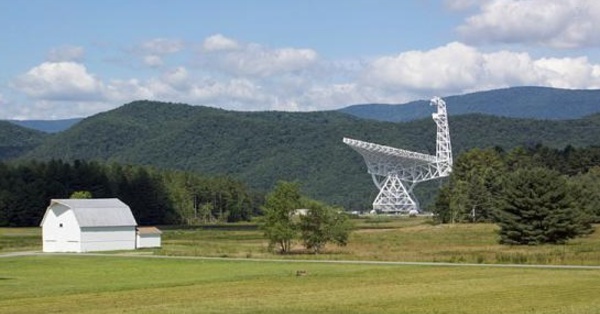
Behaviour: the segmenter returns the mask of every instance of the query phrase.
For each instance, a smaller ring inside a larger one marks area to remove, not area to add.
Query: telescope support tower
[[[407,213],[420,210],[418,201],[413,194],[413,189],[417,183],[447,176],[451,173],[453,163],[446,105],[440,97],[434,97],[429,104],[437,107],[437,111],[431,115],[437,126],[436,143],[436,152],[434,156],[361,141],[347,138],[342,139],[345,143],[362,155],[367,165],[368,171],[371,175],[376,186],[380,190],[373,203],[373,209],[378,212],[395,213]]]

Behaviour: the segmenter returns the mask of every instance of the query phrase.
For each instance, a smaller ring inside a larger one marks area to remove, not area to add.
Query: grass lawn
[[[76,255],[59,257],[55,255],[0,258],[0,312],[5,313],[315,313],[576,313],[600,313],[600,299],[597,294],[600,283],[600,272],[596,270],[528,269],[473,267],[405,266],[310,263],[255,262],[242,259],[235,261],[196,260],[111,256]],[[306,271],[306,276],[296,276],[298,270]]]

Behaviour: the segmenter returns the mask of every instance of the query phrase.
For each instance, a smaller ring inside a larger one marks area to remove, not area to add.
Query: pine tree
[[[503,187],[501,194],[500,207],[497,213],[497,218],[501,228],[499,232],[501,244],[521,244],[533,245],[547,243],[563,243],[572,238],[585,234],[590,232],[589,225],[580,219],[581,212],[576,209],[567,184],[567,180],[557,172],[543,168],[523,168],[509,174],[504,178]]]

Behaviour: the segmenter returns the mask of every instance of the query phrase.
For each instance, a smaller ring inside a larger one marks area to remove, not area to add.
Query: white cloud
[[[374,90],[379,90],[379,98],[388,99],[392,96],[400,98],[407,94],[419,97],[426,97],[434,95],[448,95],[481,90],[524,85],[535,85],[562,88],[598,88],[600,84],[600,65],[590,63],[587,58],[551,58],[533,59],[527,53],[506,51],[484,53],[470,46],[455,42],[442,47],[426,51],[408,51],[395,56],[383,57],[373,60],[365,70],[363,84],[370,86]]]
[[[471,9],[469,8],[480,6],[486,2],[493,1],[491,0],[444,0],[445,5],[452,10],[460,11],[462,10]]]
[[[84,64],[76,62],[44,62],[11,81],[14,92],[9,95],[23,98],[8,102],[6,93],[0,94],[0,106],[11,109],[13,116],[45,118],[60,118],[91,115],[103,110],[111,109],[131,101],[143,99],[178,102],[247,111],[256,110],[328,110],[359,103],[401,103],[417,99],[426,99],[435,95],[444,96],[511,86],[534,85],[567,88],[600,88],[600,64],[595,64],[585,57],[555,58],[534,58],[529,53],[505,50],[490,52],[456,41],[431,50],[416,50],[365,60],[322,60],[314,50],[289,47],[271,48],[254,43],[243,43],[220,36],[221,48],[213,40],[212,49],[198,49],[194,65],[174,64],[175,58],[167,58],[168,53],[183,52],[184,47],[170,49],[169,40],[151,40],[144,49],[133,52],[155,70],[143,71],[101,79],[89,71]],[[17,110],[17,102],[32,104]],[[228,40],[235,43],[235,47],[221,44]]]
[[[479,13],[466,19],[465,23],[457,29],[467,43],[477,44],[482,43],[531,43],[560,48],[594,47],[600,45],[600,2],[596,0],[493,0],[493,1],[482,2]],[[464,1],[453,1],[457,5]]]
[[[178,89],[186,88],[189,84],[189,78],[190,80],[189,74],[186,68],[180,66],[173,69],[167,70],[162,76],[162,81]]]
[[[185,46],[183,40],[174,39],[160,38],[156,38],[144,42],[139,45],[138,49],[147,55],[164,55],[176,53],[182,50]]]
[[[104,91],[105,98],[116,104],[121,104],[135,100],[146,99],[154,99],[155,93],[148,87],[146,83],[137,79],[128,79],[124,80],[118,79],[113,79],[108,82]]]
[[[102,98],[102,83],[87,71],[86,67],[81,64],[73,62],[46,62],[31,69],[26,73],[17,78],[13,84],[15,88],[23,92],[29,96],[37,99],[70,101],[79,100],[97,100]]]
[[[295,72],[303,70],[315,64],[317,60],[317,54],[314,50],[289,48],[270,50],[258,45],[249,45],[245,50],[227,54],[221,61],[224,68],[236,74],[254,76],[266,76],[279,75],[285,73]]]
[[[442,47],[427,51],[410,51],[394,56],[381,57],[372,61],[366,70],[364,82],[370,85],[393,90],[399,88],[413,90],[453,90],[465,86],[472,86],[479,82],[480,71],[483,61],[482,56],[476,49],[460,43],[454,42]]]
[[[586,57],[580,57],[578,58],[542,58],[534,62],[534,67],[540,75],[545,81],[546,85],[559,88],[580,88],[583,86],[586,88],[600,88],[600,65],[591,65]]]
[[[143,61],[147,66],[154,67],[159,67],[163,65],[164,63],[161,57],[157,55],[146,55],[148,56],[144,56]]]
[[[163,66],[165,62],[164,60],[166,56],[181,52],[185,47],[183,40],[162,38],[156,38],[144,42],[135,47],[132,52],[136,55],[141,56],[143,64],[152,68],[158,68]]]
[[[235,50],[239,48],[239,44],[234,40],[226,37],[220,34],[216,34],[205,39],[202,46],[204,50],[209,52],[220,51],[226,51]]]
[[[219,34],[206,38],[203,44],[203,54],[199,55],[203,67],[211,69],[218,72],[225,72],[235,76],[262,77],[287,74],[293,74],[307,69],[314,65],[318,60],[318,54],[312,49],[285,48],[273,49],[254,43],[242,44]]]
[[[50,62],[67,62],[71,61],[76,62],[83,60],[85,53],[84,48],[79,46],[63,46],[51,49],[48,54],[47,59]]]

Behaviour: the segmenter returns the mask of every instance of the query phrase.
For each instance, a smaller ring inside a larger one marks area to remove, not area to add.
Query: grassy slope
[[[51,256],[11,258],[0,258],[0,308],[7,313],[115,313],[119,312],[138,313],[313,313],[318,312],[341,313],[597,313],[600,303],[596,289],[600,282],[600,272],[588,270],[553,270],[452,267],[352,265],[234,261],[175,260],[81,256]],[[306,270],[307,276],[296,277],[296,270]]]

